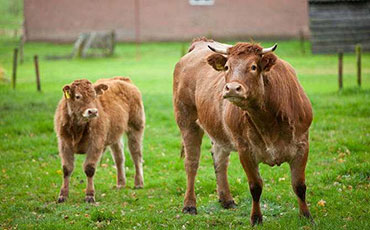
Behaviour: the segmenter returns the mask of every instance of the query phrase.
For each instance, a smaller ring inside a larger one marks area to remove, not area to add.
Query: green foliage
[[[23,21],[23,0],[0,0],[0,29],[20,29]]]
[[[210,151],[210,140],[204,137],[201,161],[196,182],[196,189],[199,215],[195,216],[181,214],[182,205],[186,182],[183,161],[180,157],[180,135],[174,120],[172,104],[172,71],[182,52],[182,43],[150,43],[141,45],[141,61],[135,61],[135,44],[118,44],[115,57],[100,59],[47,61],[45,55],[64,55],[72,50],[72,45],[56,45],[40,43],[26,43],[25,48],[25,63],[19,66],[17,89],[13,91],[9,83],[0,83],[0,226],[5,229],[15,227],[26,229],[205,229],[249,229],[249,217],[251,201],[246,177],[239,162],[237,154],[232,153],[229,171],[230,189],[239,207],[234,210],[223,210],[218,203],[215,178]],[[276,53],[295,67],[301,82],[312,102],[314,110],[314,120],[311,130],[311,148],[307,170],[308,201],[317,226],[313,226],[306,220],[299,218],[296,198],[291,188],[288,164],[272,168],[262,164],[260,170],[264,180],[264,189],[261,203],[265,223],[256,229],[369,229],[369,210],[370,166],[368,161],[370,141],[370,54],[363,55],[363,89],[356,88],[355,69],[355,57],[349,54],[344,56],[344,90],[337,93],[337,57],[332,55],[315,56],[310,54],[301,55],[298,41],[280,42]],[[114,189],[116,176],[112,157],[106,152],[102,166],[97,169],[95,180],[97,204],[93,205],[84,204],[84,191],[86,179],[81,166],[85,157],[81,155],[76,156],[76,167],[71,180],[69,200],[63,204],[55,204],[62,179],[56,139],[53,129],[53,116],[58,101],[62,96],[62,86],[78,78],[87,78],[93,81],[119,75],[129,76],[142,91],[147,120],[144,144],[144,165],[145,189],[133,190],[134,168],[126,147],[127,188],[120,190]],[[0,64],[11,76],[12,50],[18,43],[14,40],[0,39]],[[36,93],[35,76],[32,58],[37,53],[40,57],[42,93]],[[261,44],[268,47],[273,42]]]

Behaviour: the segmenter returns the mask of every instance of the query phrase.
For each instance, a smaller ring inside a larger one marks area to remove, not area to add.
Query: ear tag
[[[70,95],[66,90],[65,95],[65,97],[68,99],[70,99]]]
[[[220,64],[216,64],[216,69],[218,70],[222,70],[225,68]]]

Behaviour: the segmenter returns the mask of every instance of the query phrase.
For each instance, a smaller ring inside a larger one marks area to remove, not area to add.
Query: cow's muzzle
[[[234,102],[242,100],[246,98],[246,90],[244,86],[237,82],[232,82],[226,84],[223,91],[223,98],[228,100],[232,102]]]
[[[88,119],[91,118],[98,117],[98,109],[94,108],[88,108],[90,109],[86,109],[83,113],[83,117]]]

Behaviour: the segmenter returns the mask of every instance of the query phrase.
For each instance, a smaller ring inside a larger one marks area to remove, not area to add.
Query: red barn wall
[[[297,37],[300,30],[308,34],[308,7],[307,0],[216,0],[213,6],[193,6],[189,4],[189,0],[137,0],[139,3],[140,41],[154,41],[187,40],[199,36],[209,36],[217,39],[228,38],[244,39],[255,38],[286,38]],[[25,28],[26,40],[38,41],[71,42],[82,32],[94,31],[115,30],[119,41],[135,41],[135,0],[30,0],[24,0]]]

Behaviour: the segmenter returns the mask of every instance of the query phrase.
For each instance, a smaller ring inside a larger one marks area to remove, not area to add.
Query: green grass
[[[234,210],[223,210],[217,200],[215,176],[213,170],[209,139],[205,136],[196,187],[199,214],[195,216],[183,215],[181,211],[186,182],[183,161],[180,157],[180,135],[174,120],[172,104],[172,70],[180,57],[181,43],[167,43],[143,44],[141,48],[142,57],[140,61],[135,60],[135,46],[131,44],[119,44],[114,57],[102,59],[47,61],[44,56],[54,54],[62,55],[72,51],[72,45],[56,45],[40,43],[26,43],[25,48],[25,63],[19,67],[16,91],[12,90],[9,82],[0,84],[0,226],[5,229],[16,227],[23,229],[171,229],[198,229],[202,228],[219,229],[231,228],[246,229],[250,228],[249,218],[251,199],[246,178],[236,153],[232,153],[229,171],[230,189],[239,207]],[[370,135],[370,54],[363,55],[363,85],[361,89],[356,88],[355,59],[354,55],[344,55],[344,91],[337,92],[337,57],[330,55],[315,56],[308,53],[304,55],[300,53],[298,41],[280,42],[276,53],[294,66],[301,82],[313,104],[314,120],[311,130],[311,148],[307,170],[308,200],[312,214],[316,222],[316,227],[298,216],[297,200],[290,186],[290,176],[287,164],[273,168],[261,164],[261,174],[264,179],[264,187],[261,204],[265,223],[256,229],[369,229],[370,175],[369,155]],[[145,189],[133,190],[133,166],[126,147],[128,187],[119,191],[115,190],[115,171],[110,154],[105,154],[103,162],[109,167],[99,167],[95,179],[97,205],[88,205],[83,202],[86,179],[82,169],[83,155],[77,155],[75,171],[72,175],[69,200],[63,204],[55,204],[62,179],[56,139],[53,129],[53,116],[58,101],[62,96],[62,86],[78,78],[87,78],[93,81],[100,78],[112,77],[118,75],[130,76],[142,92],[146,111],[147,123],[144,142],[144,165]],[[2,38],[0,42],[0,65],[11,75],[12,49],[17,45],[16,41]],[[35,77],[32,59],[34,54],[39,54],[42,88],[42,93],[36,92]],[[318,205],[319,200],[325,200],[325,206]],[[264,46],[273,44],[265,41]]]

